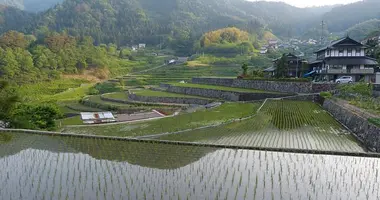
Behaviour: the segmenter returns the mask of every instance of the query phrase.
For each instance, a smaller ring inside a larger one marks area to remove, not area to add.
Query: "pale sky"
[[[361,0],[265,0],[268,1],[281,1],[289,4],[294,6],[301,7],[320,6],[326,5],[343,4],[347,4],[360,1]],[[248,0],[251,1],[259,1],[257,0]]]

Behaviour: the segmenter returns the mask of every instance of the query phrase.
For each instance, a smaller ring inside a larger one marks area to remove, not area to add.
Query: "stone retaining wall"
[[[338,84],[334,83],[312,83],[312,92],[314,93],[318,93],[326,91],[332,91],[336,89]]]
[[[279,82],[275,81],[253,80],[232,79],[224,78],[193,78],[191,83],[197,84],[201,84],[214,85],[230,87],[244,88],[261,90],[278,92],[293,93],[312,93],[312,84],[309,82]]]
[[[380,84],[374,84],[373,93],[374,96],[376,97],[380,97]]]
[[[214,101],[211,100],[194,98],[176,97],[163,97],[147,96],[143,96],[134,94],[130,94],[128,98],[134,101],[145,102],[149,102],[158,103],[156,102],[164,103],[183,104],[189,104],[206,105]]]
[[[377,152],[380,152],[380,128],[370,123],[367,119],[362,117],[348,109],[331,100],[324,100],[323,107],[328,111],[339,121],[346,126],[365,144],[367,148],[372,149]]]
[[[100,100],[107,101],[117,103],[129,104],[137,106],[172,106],[177,107],[186,106],[184,105],[180,105],[173,103],[173,105],[170,105],[170,103],[167,104],[161,103],[158,101],[143,101],[135,100],[132,98],[130,98],[134,96],[135,95],[131,93],[127,95],[129,100],[114,99],[112,98],[106,97],[102,95],[100,98],[102,99]]]
[[[211,89],[200,88],[184,87],[174,86],[165,84],[166,90],[167,92],[183,94],[196,96],[200,96],[209,98],[222,99],[228,101],[247,101],[262,100],[268,98],[277,98],[286,96],[290,96],[288,94],[262,93],[247,93],[239,92],[227,91]]]
[[[289,93],[318,93],[323,91],[327,91],[334,90],[337,84],[327,83],[322,83],[300,82],[273,81],[257,80],[244,80],[240,79],[220,78],[193,78],[191,83],[198,84],[214,85],[221,86],[232,87],[253,89],[269,91]]]

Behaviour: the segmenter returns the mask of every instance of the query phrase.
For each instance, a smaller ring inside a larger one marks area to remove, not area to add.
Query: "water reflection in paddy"
[[[329,156],[223,149],[155,144],[146,144],[130,142],[53,137],[17,134],[9,141],[0,143],[0,185],[0,199],[7,199],[376,199],[380,196],[379,187],[380,176],[378,172],[379,159],[351,157]]]

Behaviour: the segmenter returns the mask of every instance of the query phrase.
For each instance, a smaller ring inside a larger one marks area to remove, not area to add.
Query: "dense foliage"
[[[360,41],[364,39],[370,34],[374,31],[378,30],[380,27],[380,20],[378,19],[373,19],[366,21],[353,26],[347,30],[347,34],[352,38],[356,39],[356,40]]]
[[[378,9],[380,6],[380,1],[376,0],[364,0],[359,2],[341,6],[333,8],[332,10],[324,15],[324,18],[327,22],[328,27],[331,32],[337,32],[344,31],[353,26],[360,23],[371,19],[380,18],[380,14]]]
[[[127,66],[130,61],[119,59],[120,54],[116,45],[111,44],[107,45],[93,46],[93,40],[89,37],[77,38],[64,34],[50,33],[46,36],[38,39],[32,36],[28,36],[18,32],[11,31],[0,36],[0,79],[3,79],[18,83],[27,83],[40,81],[46,79],[59,78],[61,74],[78,74],[87,71],[91,71],[91,75],[95,76],[100,79],[107,78],[113,69],[119,69],[130,70]]]
[[[42,104],[38,105],[32,104],[25,104],[21,102],[21,98],[14,88],[9,83],[5,81],[0,81],[0,122],[4,122],[7,127],[21,128],[38,129],[48,129],[50,130],[56,128],[55,121],[57,118],[61,117],[61,113],[55,105],[49,104]]]

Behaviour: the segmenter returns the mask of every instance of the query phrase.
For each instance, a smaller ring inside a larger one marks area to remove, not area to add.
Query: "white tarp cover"
[[[96,120],[109,119],[113,119],[111,120],[115,119],[115,118],[111,112],[82,112],[81,115],[82,120]]]

